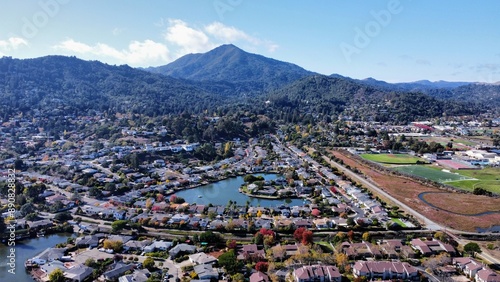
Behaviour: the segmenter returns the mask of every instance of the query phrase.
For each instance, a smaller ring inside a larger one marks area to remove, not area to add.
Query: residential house
[[[269,282],[271,281],[267,275],[259,271],[257,271],[252,274],[249,279],[250,282]]]
[[[345,247],[344,251],[348,256],[351,259],[372,257],[375,258],[379,258],[381,257],[381,253],[378,247],[378,246],[362,241],[364,242],[350,244],[346,242],[342,245]]]
[[[133,239],[133,237],[132,236],[122,235],[111,235],[106,239],[114,241],[120,241],[124,244]]]
[[[131,240],[123,244],[123,249],[126,251],[144,251],[145,248],[150,245],[152,241],[148,239],[140,241],[136,240]]]
[[[56,260],[60,260],[66,251],[66,248],[48,248],[35,257],[31,259],[32,262],[38,264],[38,265],[42,265],[48,262],[52,262]]]
[[[122,262],[116,262],[112,264],[111,264],[108,271],[104,272],[102,276],[105,280],[114,280],[121,276],[127,271],[132,270],[134,266],[133,264],[126,264]]]
[[[94,248],[98,246],[99,242],[99,240],[105,236],[104,234],[96,234],[92,235],[87,235],[83,237],[80,237],[76,238],[75,243],[78,248],[86,248],[86,247],[90,248]]]
[[[476,273],[475,278],[476,282],[500,282],[500,275],[493,271],[489,269],[483,269],[481,270],[480,270]]]
[[[217,258],[214,257],[206,254],[202,252],[201,253],[197,253],[195,254],[189,255],[189,259],[192,263],[197,265],[200,264],[215,264],[213,263],[217,262]]]
[[[412,266],[405,262],[374,261],[357,261],[353,267],[353,273],[355,277],[360,277],[364,276],[370,280],[384,279],[382,280],[395,279],[418,280],[418,270]]]
[[[120,276],[118,280],[118,282],[146,282],[148,279],[150,275],[150,272],[146,269],[139,269],[141,270],[136,269],[132,274]]]
[[[148,253],[156,251],[166,251],[172,247],[172,242],[162,241],[154,241],[154,242],[144,247],[144,249],[143,249],[145,253]]]
[[[475,277],[478,272],[485,267],[483,264],[471,258],[467,257],[461,257],[457,258],[453,258],[452,263],[461,271],[469,277],[471,278]]]
[[[317,230],[318,229],[327,229],[331,227],[331,222],[329,218],[317,218],[319,219],[314,219],[313,222]]]
[[[192,253],[196,252],[196,247],[194,246],[182,243],[183,244],[179,244],[172,248],[169,252],[169,254],[172,258],[172,259],[177,257],[180,253],[188,253],[192,254]]]
[[[265,254],[264,250],[259,250],[257,245],[255,244],[249,244],[247,245],[243,245],[238,254],[238,257],[236,257],[240,260],[245,260],[249,258],[250,257],[265,258]]]
[[[79,282],[86,280],[86,278],[93,274],[93,269],[82,264],[75,264],[77,265],[72,265],[65,270],[64,272],[64,276],[70,280],[70,281]]]
[[[212,265],[210,264],[198,264],[200,265],[195,265],[193,271],[197,274],[199,279],[216,279],[216,281],[219,277],[219,275],[217,271],[213,269]]]
[[[384,255],[391,259],[395,259],[398,258],[398,254],[403,246],[401,240],[393,239],[395,240],[384,240],[380,242],[380,248]]]
[[[442,252],[446,252],[453,256],[455,254],[455,250],[454,247],[448,244],[444,243],[439,240],[436,239],[423,241],[421,239],[417,238],[418,239],[413,239],[410,243],[412,247],[416,250],[420,251],[424,256],[429,256],[433,254]]]
[[[53,224],[52,220],[46,219],[41,219],[43,220],[31,221],[26,221],[26,225],[31,229],[33,230],[47,228],[47,227],[51,227]]]
[[[341,282],[341,275],[339,271],[335,266],[329,265],[309,265],[307,266],[303,266],[294,270],[293,273],[293,277],[296,282],[317,282],[315,281],[324,282]]]

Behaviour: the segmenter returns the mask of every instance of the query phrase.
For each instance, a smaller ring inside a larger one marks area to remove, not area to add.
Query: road
[[[388,199],[406,211],[425,224],[426,228],[430,230],[442,230],[446,228],[429,219],[419,213],[404,203],[393,197],[389,194],[363,177],[355,173],[343,166],[333,161],[329,158],[323,155],[323,157],[329,164],[338,168],[342,172],[346,175],[353,180],[360,183],[366,187],[376,192],[382,196]]]
[[[416,218],[425,224],[428,230],[436,231],[440,230],[444,231],[449,235],[462,246],[472,241],[465,240],[458,237],[454,234],[461,234],[484,235],[484,233],[480,233],[468,232],[452,229],[445,227],[429,219],[418,212],[397,199],[393,197],[374,184],[363,177],[355,173],[343,166],[333,161],[329,158],[323,155],[323,159],[333,166],[337,167],[339,170],[352,179],[360,183],[366,187],[378,193],[391,201],[407,212],[411,214]],[[484,252],[476,254],[476,256],[484,259],[494,264],[500,265],[500,259],[492,256],[491,254]]]

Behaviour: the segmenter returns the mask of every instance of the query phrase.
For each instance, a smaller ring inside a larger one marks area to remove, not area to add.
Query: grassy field
[[[472,190],[477,187],[485,189],[494,193],[500,194],[500,168],[485,168],[481,170],[467,170],[453,171],[458,172],[462,175],[472,178],[477,179],[475,180],[459,181],[447,183],[448,184],[460,188],[467,190]]]
[[[468,194],[445,192],[437,188],[404,178],[374,170],[370,167],[353,159],[349,153],[345,151],[338,151],[330,150],[329,152],[341,160],[346,164],[361,171],[365,176],[394,197],[424,216],[444,226],[460,230],[469,231],[476,231],[476,228],[488,228],[500,222],[500,213],[486,214],[479,216],[465,216],[468,214],[474,214],[491,211],[497,211],[500,206],[500,198],[494,198],[483,196]],[[435,193],[426,195],[425,199],[435,205],[438,209],[432,207],[420,200],[419,195],[424,192],[433,192]],[[374,195],[380,197],[389,204],[393,204],[391,201],[375,191],[372,191]],[[450,182],[449,184],[458,182]]]
[[[422,159],[410,155],[404,154],[361,154],[360,156],[365,159],[376,162],[380,163],[391,164],[414,164],[418,161],[423,161]]]
[[[419,166],[416,165],[412,166],[405,166],[395,167],[394,169],[398,171],[414,175],[442,183],[450,181],[468,180],[473,178],[467,176],[443,171],[425,166]],[[455,184],[450,184],[453,185]]]
[[[391,218],[391,220],[399,225],[404,228],[407,226],[398,218]]]

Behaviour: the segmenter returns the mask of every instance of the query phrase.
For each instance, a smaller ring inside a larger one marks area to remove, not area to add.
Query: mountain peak
[[[266,90],[278,88],[313,73],[293,64],[265,57],[261,55],[249,53],[232,44],[225,44],[205,53],[186,55],[167,65],[153,68],[146,69],[149,71],[179,78],[204,82],[224,82],[233,84],[242,83],[248,86],[249,92],[260,92]]]

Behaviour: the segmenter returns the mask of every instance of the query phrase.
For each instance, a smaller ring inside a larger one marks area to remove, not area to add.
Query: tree
[[[226,242],[226,247],[229,249],[236,249],[237,245],[237,244],[236,240],[232,239],[234,240],[228,239]]]
[[[338,267],[341,272],[345,271],[345,267],[348,263],[348,257],[346,254],[338,252],[335,256],[335,260]]]
[[[335,237],[334,241],[337,242],[343,242],[345,240],[346,236],[346,234],[344,232],[340,231],[335,235]]]
[[[56,214],[54,218],[56,220],[60,222],[64,222],[72,219],[72,217],[70,213],[68,212],[63,212]]]
[[[28,214],[35,212],[35,206],[31,203],[27,203],[23,205],[22,206],[20,209],[21,214],[24,216],[26,216]]]
[[[477,243],[471,242],[469,243],[467,243],[464,247],[464,252],[466,252],[473,257],[476,252],[479,253],[483,252],[481,250],[481,249]]]
[[[267,262],[259,262],[255,265],[255,269],[258,271],[263,272],[267,272],[269,265]]]
[[[101,190],[96,187],[92,187],[90,188],[88,193],[90,197],[92,197],[99,198],[102,194]]]
[[[57,268],[56,269],[52,271],[49,275],[49,281],[52,282],[64,282],[66,278],[65,279],[64,273],[61,269]]]
[[[313,232],[309,230],[305,230],[302,235],[302,238],[301,243],[304,245],[308,245],[313,243]]]
[[[370,241],[370,237],[371,237],[369,232],[364,232],[362,235],[362,240],[367,242]]]
[[[439,231],[434,234],[434,238],[439,240],[443,242],[446,242],[447,241],[447,237],[445,233],[440,231]]]
[[[231,276],[232,280],[232,281],[239,282],[244,282],[245,280],[245,278],[243,274],[241,273],[237,273]]]
[[[218,257],[218,261],[219,259],[219,265],[223,266],[229,274],[233,275],[234,274],[238,273],[243,265],[243,262],[237,260],[237,257],[234,250],[232,249]]]
[[[353,242],[354,237],[354,233],[353,230],[350,230],[347,234],[348,237],[351,242]]]
[[[96,263],[95,259],[92,258],[88,258],[85,262],[85,264],[84,262],[85,266],[90,267],[94,267],[95,263]]]
[[[301,227],[295,230],[293,235],[295,240],[298,242],[300,242],[302,240],[304,231],[308,229],[305,229],[307,228]]]
[[[115,220],[111,225],[113,233],[114,232],[118,232],[122,230],[127,225],[128,221],[126,220]]]
[[[200,242],[212,243],[216,243],[221,242],[221,236],[218,234],[211,231],[205,231],[199,235],[199,238]]]
[[[105,240],[103,243],[103,247],[106,249],[111,249],[115,252],[119,252],[121,251],[123,246],[123,242],[119,240]]]
[[[144,260],[143,265],[143,267],[151,271],[155,268],[155,263],[153,258],[152,257],[148,257]]]

